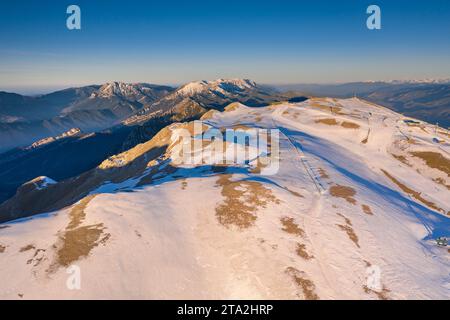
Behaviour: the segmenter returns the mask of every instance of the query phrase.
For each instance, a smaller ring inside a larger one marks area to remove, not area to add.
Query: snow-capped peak
[[[208,81],[204,80],[191,82],[182,86],[177,90],[177,94],[182,95],[191,95],[200,93],[212,90],[217,91],[223,92],[225,91],[230,92],[234,92],[246,90],[251,89],[256,87],[256,83],[248,79],[218,79],[213,81]]]
[[[127,96],[136,95],[140,93],[140,89],[138,85],[136,84],[120,82],[110,82],[101,86],[98,91],[93,93],[91,97],[110,97],[115,95],[122,96]]]
[[[203,80],[201,81],[197,81],[191,82],[182,86],[178,91],[179,94],[186,95],[190,95],[195,94],[201,92],[207,88],[209,83],[208,82],[208,81]]]
[[[30,181],[29,183],[33,183],[35,186],[37,190],[41,190],[52,184],[56,184],[58,183],[54,180],[46,176],[40,176]]]

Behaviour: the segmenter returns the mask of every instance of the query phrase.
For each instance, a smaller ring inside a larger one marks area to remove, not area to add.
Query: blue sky
[[[0,89],[19,92],[44,90],[116,80],[120,81],[177,84],[193,80],[235,77],[249,78],[262,83],[326,83],[373,80],[450,77],[450,0],[409,1],[405,0],[373,1],[358,0],[328,1],[321,0],[311,1],[256,1],[252,0],[204,1],[73,0],[31,1],[0,1]],[[70,31],[66,28],[66,7],[71,4],[80,5],[82,12],[82,30]],[[374,31],[366,29],[366,8],[371,4],[380,5],[382,12],[382,29]]]

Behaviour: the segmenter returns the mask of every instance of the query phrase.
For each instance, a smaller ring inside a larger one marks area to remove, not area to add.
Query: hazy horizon
[[[66,25],[68,2],[43,1],[1,2],[0,10],[0,90],[33,94],[70,87],[97,84],[118,80],[125,82],[143,82],[163,84],[180,84],[198,79],[249,78],[259,83],[278,84],[343,83],[374,80],[445,78],[450,75],[450,42],[442,39],[448,39],[450,27],[450,5],[448,1],[436,0],[425,2],[400,0],[395,2],[383,0],[377,2],[381,9],[382,30],[369,30],[366,25],[368,1],[317,1],[313,3],[297,1],[270,2],[266,1],[241,1],[214,2],[198,1],[194,3],[175,1],[170,5],[149,1],[131,0],[125,5],[119,1],[75,1],[81,7],[81,30],[67,30]]]

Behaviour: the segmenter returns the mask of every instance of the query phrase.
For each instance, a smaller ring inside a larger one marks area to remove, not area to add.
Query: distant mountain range
[[[28,97],[10,93],[0,92],[0,141],[0,152],[12,148],[26,145],[46,137],[59,135],[73,128],[79,128],[86,132],[98,131],[115,125],[136,111],[150,104],[165,95],[173,91],[171,87],[146,84],[127,84],[115,82],[99,86],[91,86],[68,89],[49,94],[36,97]]]
[[[129,149],[152,138],[158,131],[171,123],[198,119],[209,110],[222,110],[227,105],[233,102],[241,102],[253,106],[261,106],[280,101],[286,98],[267,86],[260,86],[249,80],[234,79],[228,80],[221,79],[212,82],[203,81],[190,83],[175,90],[169,87],[144,84],[109,83],[102,86],[94,86],[77,89],[69,89],[52,95],[60,97],[60,108],[56,107],[57,103],[53,101],[52,116],[58,112],[62,114],[51,120],[36,120],[44,116],[22,102],[15,108],[9,104],[7,108],[0,107],[5,116],[27,118],[28,122],[24,120],[0,124],[0,135],[3,142],[0,149],[30,143],[22,147],[13,149],[0,155],[0,203],[11,197],[20,185],[39,176],[49,176],[57,180],[65,179],[82,173],[96,166],[109,156]],[[53,100],[47,96],[35,98],[22,97],[22,101],[32,101],[37,108],[44,108],[44,102]],[[62,125],[55,125],[56,120],[71,118]],[[103,118],[98,114],[109,114],[111,117]],[[56,136],[47,136],[54,132]]]

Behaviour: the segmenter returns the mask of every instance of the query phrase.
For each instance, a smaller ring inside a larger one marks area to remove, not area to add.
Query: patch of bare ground
[[[244,229],[253,225],[257,218],[256,213],[259,207],[265,208],[269,202],[276,203],[280,202],[273,194],[271,190],[263,186],[260,182],[244,180],[235,181],[231,181],[232,175],[226,174],[220,176],[216,185],[222,188],[221,193],[225,200],[221,204],[216,207],[216,216],[220,224],[221,224],[227,227],[235,226],[240,229]]]
[[[4,246],[0,244],[0,253],[4,253],[6,249],[6,246]]]
[[[371,130],[369,127],[366,137],[360,142],[363,144],[367,144],[368,142],[368,141],[370,134]]]
[[[282,228],[283,231],[288,233],[302,237],[304,237],[305,233],[304,230],[301,229],[298,224],[295,223],[294,218],[290,217],[282,217],[280,220],[281,223],[283,227]]]
[[[344,218],[346,224],[345,225],[337,224],[338,227],[347,234],[350,239],[351,240],[352,240],[357,247],[360,248],[359,242],[359,238],[358,237],[354,231],[351,220],[339,213],[336,213],[343,218]]]
[[[405,185],[398,180],[385,170],[381,169],[382,172],[395,184],[404,192],[406,193],[430,208],[444,214],[450,215],[450,211],[445,213],[445,209],[440,208],[435,204],[432,202],[428,200],[423,198],[421,193],[414,190]]]
[[[353,188],[346,186],[338,185],[334,185],[330,187],[330,194],[334,197],[342,198],[346,200],[348,202],[354,205],[356,204],[356,200],[354,198],[355,194],[356,196],[356,192]]]
[[[104,244],[109,238],[111,234],[106,234],[101,238],[105,229],[102,223],[94,225],[85,226],[72,230],[67,230],[60,239],[62,241],[62,245],[57,252],[56,261],[58,266],[68,267],[74,262],[89,255],[93,248],[97,247],[100,244]]]
[[[348,225],[338,225],[340,224],[336,225],[343,231],[345,231],[350,239],[354,242],[357,247],[360,248],[359,242],[358,242],[359,240],[352,227]]]
[[[35,249],[35,251],[31,259],[27,260],[27,264],[32,264],[36,267],[37,266],[45,259],[45,255],[46,249]]]
[[[85,210],[87,206],[96,196],[97,195],[90,195],[80,200],[78,204],[74,205],[69,215],[70,220],[69,224],[66,229],[73,229],[79,226],[84,220],[86,216]]]
[[[36,247],[32,244],[28,244],[30,245],[27,245],[23,247],[18,251],[21,252],[25,252],[30,250],[34,250],[35,248]]]
[[[322,179],[329,179],[329,176],[326,170],[322,168],[319,168],[318,170],[319,174]]]
[[[435,182],[444,186],[449,190],[450,190],[450,185],[446,184],[445,180],[441,178],[437,178],[432,180],[435,181]]]
[[[237,102],[229,104],[226,108],[225,106],[224,111],[227,112],[231,112],[237,110],[239,107],[239,103],[235,103]]]
[[[347,121],[343,121],[341,124],[342,127],[349,129],[356,129],[360,128],[360,125],[357,124],[352,122]]]
[[[317,109],[322,110],[320,111],[330,112],[333,114],[341,115],[345,115],[344,111],[343,113],[342,110],[342,106],[338,104],[336,105],[326,105],[320,102],[330,103],[329,102],[325,100],[321,100],[311,99],[312,103],[310,103],[310,106]]]
[[[285,190],[286,190],[293,195],[300,198],[303,198],[303,195],[302,195],[298,192],[292,190],[286,187],[285,186]]]
[[[411,165],[408,161],[406,157],[402,155],[399,155],[391,153],[392,156],[399,161],[405,164],[406,165],[411,167]]]
[[[347,129],[357,129],[361,127],[357,124],[352,122],[346,121],[344,121],[340,123],[334,118],[322,118],[314,121],[317,123],[333,126],[340,126]]]
[[[373,215],[373,213],[369,205],[363,204],[361,206],[364,213],[368,215]]]
[[[352,223],[350,219],[346,217],[342,214],[340,213],[336,213],[336,214],[344,219],[346,224],[350,226],[352,226]]]
[[[447,137],[450,138],[450,133],[448,132],[438,130],[438,133]]]
[[[258,159],[256,161],[256,166],[255,164],[254,166],[252,162],[252,168],[249,171],[254,174],[261,174],[262,170],[268,166],[267,162],[268,162],[267,158],[263,159],[265,160],[264,163],[261,161],[259,156]]]
[[[204,121],[202,120],[207,120],[213,118],[214,114],[218,112],[217,111],[212,109],[208,111],[204,114],[202,116],[200,119],[200,120]]]
[[[380,300],[390,300],[388,294],[390,291],[384,285],[381,291],[371,289],[364,285],[363,288],[366,294],[375,294],[378,298]]]
[[[320,299],[318,295],[315,293],[316,289],[315,285],[311,280],[307,278],[306,273],[298,270],[297,269],[292,267],[287,267],[286,272],[293,280],[298,287],[301,288],[302,292],[301,298],[302,297],[306,300],[318,300]]]
[[[441,171],[445,173],[450,177],[450,159],[445,158],[441,153],[435,152],[428,152],[422,151],[424,152],[415,151],[417,152],[411,152],[412,155],[421,159],[424,160],[429,167],[434,168]]]
[[[337,123],[336,119],[332,118],[322,118],[324,119],[319,119],[315,121],[317,123],[329,125],[338,125],[338,121]]]
[[[301,257],[306,260],[309,260],[314,258],[314,256],[309,254],[306,249],[306,248],[305,244],[297,243],[297,246],[296,251],[297,255]]]
[[[236,124],[238,125],[234,125],[232,128],[232,129],[237,130],[242,130],[246,131],[247,130],[252,129],[252,128],[246,125],[240,124]]]
[[[273,101],[275,102],[270,102],[270,106],[275,106],[280,105],[286,103],[286,101]]]
[[[186,190],[186,189],[188,185],[188,183],[185,178],[181,183],[181,188],[182,190]]]
[[[262,121],[262,117],[260,116],[256,116],[258,117],[255,117],[254,121],[257,122],[258,122]]]
[[[105,228],[103,223],[85,226],[81,226],[86,216],[85,208],[96,195],[92,195],[85,198],[73,207],[69,215],[70,219],[69,223],[63,232],[59,235],[59,241],[54,245],[57,250],[54,263],[50,267],[48,271],[53,272],[57,270],[60,266],[67,267],[69,266],[74,262],[82,258],[88,257],[92,250],[100,244],[105,244],[110,237],[109,233],[104,233]]]

